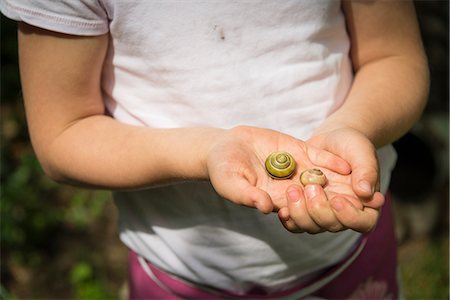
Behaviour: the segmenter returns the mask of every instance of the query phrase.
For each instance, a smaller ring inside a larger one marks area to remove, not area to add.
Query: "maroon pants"
[[[237,299],[241,298],[264,299],[279,299],[285,297],[297,298],[314,297],[328,299],[397,299],[399,295],[397,280],[397,245],[395,236],[392,209],[389,197],[388,196],[376,228],[368,234],[364,235],[359,246],[345,260],[325,271],[321,275],[307,283],[304,283],[285,292],[267,295],[257,294],[239,295],[224,291],[220,291],[199,287],[184,281],[164,272],[144,261],[139,262],[139,258],[134,252],[130,251],[129,260],[129,283],[130,299]],[[330,278],[330,275],[344,268],[345,269],[327,283],[318,289],[314,289],[314,284],[320,283],[324,278]]]

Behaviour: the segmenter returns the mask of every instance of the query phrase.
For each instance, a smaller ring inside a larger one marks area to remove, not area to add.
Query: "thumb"
[[[349,153],[348,161],[352,168],[351,181],[352,179],[352,187],[354,191],[359,197],[366,198],[372,197],[372,196],[378,188],[379,174],[379,169],[377,155],[375,150],[372,145],[366,145],[360,147],[356,150]]]
[[[349,163],[352,171],[351,177],[353,190],[358,197],[365,198],[371,197],[377,189],[379,184],[379,169],[377,156],[375,147],[372,143],[365,135],[358,131],[353,129],[338,129],[313,137],[311,140],[314,144],[340,156]]]

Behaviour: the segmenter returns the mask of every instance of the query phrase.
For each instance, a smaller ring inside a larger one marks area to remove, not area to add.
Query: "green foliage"
[[[435,240],[425,241],[418,241],[413,244],[407,245],[403,251],[400,263],[400,267],[402,278],[405,299],[436,299],[449,299],[449,275],[448,271],[449,261],[449,244],[448,235]]]
[[[104,211],[105,206],[110,200],[110,193],[103,191],[93,191],[73,188],[55,183],[45,175],[31,147],[24,112],[20,89],[17,56],[17,44],[16,23],[1,15],[1,103],[0,112],[1,128],[0,132],[1,144],[0,176],[1,182],[0,196],[1,202],[0,208],[1,276],[0,299],[31,298],[48,298],[109,299],[113,298],[111,289],[106,284],[107,275],[103,260],[99,259],[93,248],[100,242],[89,244],[89,230]]]
[[[65,215],[65,221],[69,224],[79,229],[83,229],[87,227],[93,219],[97,218],[101,213],[104,206],[106,202],[110,200],[110,196],[108,192],[96,191],[91,197],[86,191],[80,190],[76,190],[71,197],[70,206],[66,208]]]
[[[1,284],[0,286],[0,299],[9,300],[15,300],[16,298],[9,294],[6,290]]]
[[[75,288],[76,294],[76,299],[105,299],[112,298],[112,296],[104,286],[96,280],[94,272],[92,267],[88,262],[81,261],[76,264],[72,269],[70,273],[70,281]]]
[[[3,149],[2,156],[2,165],[8,165],[8,172],[4,174],[5,168],[2,168],[2,181],[0,214],[1,218],[1,232],[2,260],[6,258],[8,262],[2,264],[2,273],[6,273],[8,279],[13,265],[19,265],[30,273],[31,278],[37,272],[47,269],[52,254],[58,250],[59,244],[65,244],[64,236],[80,234],[85,234],[94,220],[100,216],[106,203],[111,200],[109,193],[102,191],[90,191],[65,187],[53,182],[45,176],[35,156],[28,146],[16,154],[12,142]],[[92,258],[87,257],[81,262],[76,262],[77,256],[75,251],[73,254],[74,266],[70,271],[70,277],[67,281],[68,289],[78,299],[112,299],[110,292],[104,286],[100,279],[104,276],[102,268],[94,270]],[[3,287],[1,291],[2,299],[14,299]],[[43,276],[51,276],[49,273]]]
[[[46,235],[51,233],[59,224],[63,219],[63,213],[62,208],[52,205],[51,195],[55,193],[57,186],[42,176],[42,171],[32,153],[23,153],[20,157],[19,163],[13,172],[6,177],[2,188],[2,199],[1,214],[2,228],[1,241],[2,245],[16,249],[24,249],[26,245],[33,244],[37,244],[46,239]]]

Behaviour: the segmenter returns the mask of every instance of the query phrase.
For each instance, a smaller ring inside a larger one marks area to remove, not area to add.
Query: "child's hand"
[[[352,171],[351,178],[351,182],[354,192],[363,201],[371,198],[375,191],[379,189],[379,169],[377,156],[375,147],[368,138],[359,131],[349,128],[341,128],[330,131],[323,132],[317,134],[306,142],[320,149],[328,151],[337,155],[342,158],[350,164]],[[366,202],[364,206],[368,205]]]
[[[342,175],[324,170],[328,178],[328,183],[325,189],[316,185],[307,186],[304,190],[298,186],[292,186],[287,189],[288,206],[279,211],[280,220],[287,229],[294,232],[303,232],[316,233],[326,231],[338,231],[350,228],[362,232],[367,232],[375,225],[379,214],[379,210],[384,203],[384,196],[380,193],[375,191],[378,187],[379,174],[378,163],[374,146],[364,135],[355,130],[345,128],[319,134],[311,138],[308,143],[317,147],[331,152],[343,158],[350,164],[353,172],[349,175]]]
[[[350,174],[350,166],[341,158],[327,151],[308,145],[304,142],[276,131],[252,127],[237,127],[226,131],[212,145],[205,160],[209,177],[216,191],[223,197],[235,203],[256,208],[265,213],[276,211],[287,205],[286,198],[286,189],[293,184],[299,184],[299,175],[302,170],[314,167],[326,168],[340,174],[346,175]],[[280,150],[290,152],[296,161],[298,167],[291,179],[275,180],[269,177],[265,169],[265,159],[270,153]]]
[[[287,207],[281,208],[278,212],[280,220],[287,230],[294,232],[300,232],[317,233],[326,231],[335,232],[347,229],[351,229],[361,232],[367,232],[371,230],[376,223],[379,215],[379,210],[384,203],[384,197],[380,192],[375,192],[372,197],[365,199],[365,208],[362,203],[353,190],[350,175],[342,175],[331,172],[324,171],[329,179],[327,184],[324,189],[319,185],[308,185],[304,188],[298,184],[289,186],[286,191],[287,203]]]

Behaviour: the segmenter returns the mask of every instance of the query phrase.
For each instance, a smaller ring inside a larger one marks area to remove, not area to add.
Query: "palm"
[[[221,195],[236,203],[253,206],[254,199],[241,198],[242,194],[249,190],[249,186],[264,192],[269,196],[273,206],[273,211],[286,206],[286,189],[293,184],[299,185],[299,176],[303,170],[315,167],[322,168],[329,179],[326,189],[330,196],[343,195],[350,200],[356,196],[352,191],[350,176],[341,174],[349,174],[350,170],[347,164],[341,159],[325,151],[317,149],[287,135],[269,130],[246,127],[227,137],[212,150],[208,159],[208,167],[212,184]],[[271,152],[281,150],[286,151],[292,154],[297,164],[297,168],[293,175],[290,179],[280,180],[270,178],[266,172],[264,164],[266,158]]]
[[[267,176],[264,170],[258,172],[258,178],[261,178],[260,184],[255,185],[267,192],[270,196],[273,202],[275,211],[282,207],[286,206],[286,191],[289,186],[293,184],[299,184],[300,182],[299,178],[302,171],[316,166],[310,161],[307,163],[299,166],[294,174],[290,179],[284,180],[275,180]],[[357,208],[362,209],[363,207],[362,203],[359,198],[354,192],[352,188],[351,175],[345,175],[334,172],[324,167],[320,167],[327,177],[327,183],[324,189],[328,199],[332,199],[336,197],[343,197],[353,204]]]

